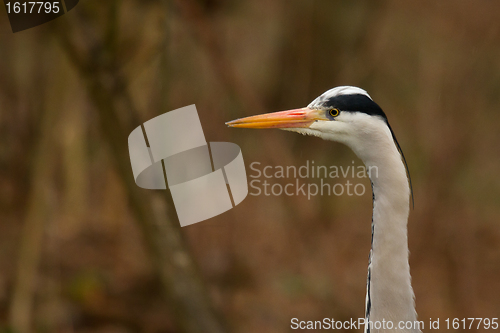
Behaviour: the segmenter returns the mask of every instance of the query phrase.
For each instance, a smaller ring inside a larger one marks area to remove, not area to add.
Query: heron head
[[[311,102],[308,106],[303,108],[258,115],[235,120],[225,123],[229,126],[241,128],[276,128],[320,137],[324,139],[341,142],[356,150],[364,146],[370,146],[371,141],[376,140],[379,135],[392,137],[385,113],[371,98],[366,91],[360,88],[349,86],[340,86],[327,91]]]
[[[384,112],[371,98],[366,91],[360,88],[351,86],[339,86],[325,92],[310,103],[307,107],[247,117],[225,123],[230,127],[263,129],[268,128],[276,128],[320,137],[324,139],[343,143],[350,147],[365,164],[372,165],[377,165],[390,159],[402,161],[407,169],[407,164],[400,146],[391,128]]]

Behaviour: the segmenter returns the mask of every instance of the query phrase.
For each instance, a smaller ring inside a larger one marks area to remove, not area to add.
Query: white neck
[[[390,332],[421,332],[417,329],[398,329],[399,321],[408,321],[415,322],[417,318],[414,301],[414,294],[412,289],[408,258],[407,223],[409,212],[409,187],[405,168],[400,155],[394,143],[390,132],[388,128],[371,139],[371,146],[363,150],[355,149],[361,145],[347,143],[363,161],[370,172],[370,177],[373,188],[374,201],[372,227],[372,245],[368,275],[366,314],[368,320],[378,327],[375,322],[392,321],[394,328],[388,330],[365,327],[365,332],[375,333]]]
[[[306,129],[301,128],[291,130],[304,134],[316,135],[325,139],[343,143],[350,147],[364,163],[369,173],[373,188],[374,202],[372,225],[372,247],[368,274],[367,307],[366,317],[376,327],[388,321],[392,321],[393,329],[373,329],[365,330],[371,333],[417,333],[420,329],[398,329],[399,323],[408,321],[415,322],[417,318],[409,268],[408,255],[407,227],[410,191],[405,168],[386,121],[381,116],[374,116],[359,112],[342,112],[334,121],[322,121],[315,122]]]

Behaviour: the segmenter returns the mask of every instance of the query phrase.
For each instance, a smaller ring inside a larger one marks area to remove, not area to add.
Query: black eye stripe
[[[321,102],[319,106],[330,109],[337,109],[341,111],[351,111],[362,112],[371,115],[378,115],[387,120],[386,116],[382,109],[372,100],[368,96],[361,94],[351,94],[347,95],[338,95],[330,98]]]

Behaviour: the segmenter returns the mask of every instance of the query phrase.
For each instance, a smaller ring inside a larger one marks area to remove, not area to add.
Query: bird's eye
[[[330,109],[329,112],[330,116],[335,117],[337,117],[338,116],[340,112],[337,108],[332,108],[334,109]]]

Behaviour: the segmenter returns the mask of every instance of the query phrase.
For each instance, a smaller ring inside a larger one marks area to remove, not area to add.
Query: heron
[[[375,166],[379,172],[369,174],[372,190],[373,207],[371,227],[371,247],[369,258],[365,307],[365,332],[375,333],[392,332],[420,333],[418,325],[414,294],[411,283],[407,229],[410,206],[410,196],[413,201],[411,182],[406,161],[400,146],[384,112],[365,90],[351,86],[338,86],[327,91],[312,101],[307,107],[241,118],[226,123],[229,127],[263,129],[275,128],[295,132],[345,144],[361,159],[368,171]]]

